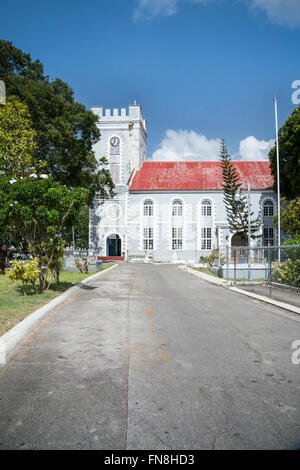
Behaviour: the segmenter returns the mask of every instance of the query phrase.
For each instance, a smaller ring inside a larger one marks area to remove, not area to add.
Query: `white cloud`
[[[257,8],[263,9],[267,14],[269,19],[273,22],[278,24],[287,25],[291,27],[295,27],[300,25],[300,0],[252,0],[252,5]]]
[[[216,0],[138,0],[138,4],[134,12],[134,20],[143,19],[151,20],[154,18],[160,16],[172,16],[178,12],[178,7],[179,3],[187,2],[194,3],[203,4],[211,2]]]
[[[219,160],[220,145],[221,139],[213,139],[209,140],[206,136],[197,133],[193,131],[183,130],[167,130],[165,137],[160,144],[160,148],[153,153],[152,159],[156,161],[200,161]]]
[[[254,8],[262,10],[266,13],[270,21],[274,23],[285,25],[292,27],[296,27],[300,25],[300,0],[239,0],[249,4]],[[205,5],[219,0],[136,0],[137,6],[134,11],[134,19],[137,20],[142,19],[151,20],[159,16],[172,16],[178,12],[180,4],[189,3],[201,4]]]
[[[273,138],[268,141],[262,140],[258,140],[253,136],[249,136],[240,142],[239,150],[239,154],[241,158],[241,160],[264,161],[268,160],[268,154],[271,149],[274,145],[275,141]]]
[[[152,155],[152,161],[219,161],[221,138],[212,139],[208,139],[205,135],[197,133],[193,131],[183,130],[174,130],[168,129],[165,136],[161,142],[159,147]],[[268,154],[270,150],[274,145],[275,141],[272,139],[268,141],[262,140],[257,140],[254,136],[250,136],[240,141],[239,150],[237,154],[232,155],[232,160],[257,161],[261,161],[268,160]]]
[[[177,0],[139,0],[138,5],[134,12],[134,20],[141,19],[146,19],[150,20],[158,16],[171,16],[177,12]]]

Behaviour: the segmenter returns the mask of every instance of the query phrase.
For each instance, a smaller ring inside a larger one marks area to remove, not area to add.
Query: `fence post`
[[[248,282],[252,281],[251,280],[251,251],[250,246],[249,244],[248,251]]]
[[[230,246],[226,245],[226,279],[227,281],[229,277],[228,273],[229,267],[229,247]]]
[[[234,252],[234,286],[236,286],[236,248],[233,248]]]
[[[271,258],[271,249],[272,248],[268,247],[268,274],[269,292],[269,296],[271,299],[272,295],[271,277],[271,265],[272,267]]]

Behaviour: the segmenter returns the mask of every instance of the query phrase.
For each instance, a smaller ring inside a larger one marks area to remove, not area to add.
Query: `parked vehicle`
[[[17,252],[12,254],[12,259],[22,260],[25,261],[33,258],[32,257],[29,253],[23,253]]]

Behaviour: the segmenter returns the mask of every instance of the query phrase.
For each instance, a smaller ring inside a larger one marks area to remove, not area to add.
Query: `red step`
[[[98,256],[97,258],[98,260],[109,261],[124,261],[124,256]]]

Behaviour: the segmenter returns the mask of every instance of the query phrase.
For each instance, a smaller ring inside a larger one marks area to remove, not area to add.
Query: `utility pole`
[[[195,223],[195,238],[194,242],[195,248],[195,265],[197,262],[196,256],[197,250],[197,220]]]
[[[251,213],[250,200],[250,183],[248,183],[247,206],[248,204],[248,281],[252,280],[251,279],[251,248],[250,250],[251,244],[251,224],[250,217]]]
[[[280,263],[281,257],[280,249],[281,241],[281,218],[280,211],[281,213],[280,202],[280,176],[279,155],[279,151],[278,130],[278,126],[277,105],[277,101],[276,94],[274,98],[275,108],[275,118],[276,134],[276,138],[277,160],[277,190],[278,196],[277,194],[278,202],[278,247],[279,245],[278,252],[278,260]]]

